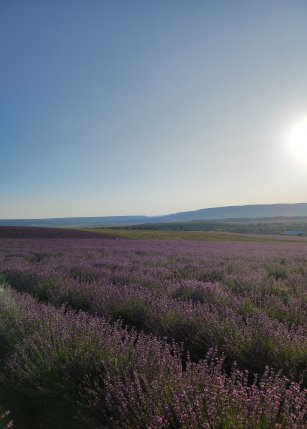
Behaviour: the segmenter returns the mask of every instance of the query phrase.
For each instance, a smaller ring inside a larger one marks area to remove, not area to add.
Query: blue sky
[[[0,0],[0,144],[1,150],[0,187],[0,218],[18,218],[142,214],[153,215],[222,205],[307,201],[307,141],[294,156],[287,137],[295,125],[307,116],[307,3],[303,0],[200,1],[160,0],[152,1],[54,0],[44,1]]]

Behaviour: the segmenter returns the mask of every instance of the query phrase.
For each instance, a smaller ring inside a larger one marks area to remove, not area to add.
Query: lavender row
[[[0,248],[0,270],[40,271],[45,270],[49,273],[67,275],[86,283],[96,280],[115,285],[142,286],[159,293],[180,299],[191,299],[197,302],[210,301],[214,304],[221,303],[232,307],[241,312],[257,309],[267,313],[269,317],[287,324],[307,325],[307,245],[299,243],[266,244],[252,243],[201,243],[151,242],[133,242],[125,240],[104,240],[96,242],[84,240],[44,240],[42,244],[39,240],[14,240],[3,242],[8,243],[8,247],[2,246],[2,256]],[[214,289],[202,288],[202,283],[214,283]]]
[[[107,288],[107,296],[111,287],[113,296],[121,294],[122,285],[139,288],[132,292],[140,296],[140,289],[145,288],[167,298],[167,303],[174,304],[168,300],[170,295],[178,299],[190,298],[197,301],[204,301],[214,307],[222,307],[233,308],[235,313],[243,316],[243,320],[258,308],[254,303],[261,298],[269,302],[276,301],[280,303],[276,296],[278,291],[283,299],[282,304],[292,316],[293,319],[301,320],[304,316],[303,306],[307,304],[303,297],[304,287],[304,254],[301,248],[273,249],[278,255],[278,260],[271,248],[262,247],[263,257],[259,253],[259,247],[232,248],[232,252],[237,258],[229,258],[229,249],[222,246],[202,246],[201,253],[199,247],[187,247],[189,252],[168,243],[164,248],[159,245],[159,253],[155,243],[138,243],[136,247],[127,242],[107,243],[94,247],[92,243],[75,248],[66,243],[65,250],[56,242],[56,248],[50,251],[50,242],[46,248],[35,249],[35,241],[29,254],[20,245],[22,252],[14,256],[6,254],[7,261],[3,264],[6,269],[14,271],[14,266],[30,278],[46,270],[46,278],[54,276],[61,278],[65,289],[56,298],[61,301],[61,297],[71,302],[76,307],[92,309],[92,305],[87,302],[92,300],[88,285],[89,281],[98,290],[97,283],[104,283],[110,287],[102,288],[104,295]],[[220,279],[219,283],[215,282],[211,285],[198,280],[181,280],[180,275],[192,278],[201,276],[214,280]],[[101,308],[94,310],[112,317],[116,312]],[[252,258],[242,257],[242,250],[257,253]],[[278,313],[275,306],[267,304],[272,313]],[[46,281],[45,286],[52,286],[52,281]],[[274,277],[284,276],[286,271],[288,279]],[[74,278],[78,281],[72,284],[70,277]],[[289,337],[288,332],[284,331],[283,337]],[[279,258],[285,255],[285,249],[288,254],[287,258]],[[263,270],[263,263],[266,269],[271,268],[269,272]],[[45,287],[39,293],[45,294]],[[155,303],[160,307],[160,301]],[[48,249],[49,253],[43,252]],[[115,290],[115,285],[119,290]]]
[[[286,375],[306,385],[306,330],[302,327],[292,327],[271,319],[264,313],[260,311],[254,311],[243,316],[227,305],[213,305],[209,303],[196,304],[191,301],[178,301],[148,290],[143,287],[131,287],[102,284],[96,281],[89,283],[82,283],[68,277],[52,277],[51,274],[34,277],[32,273],[14,271],[6,274],[10,284],[21,291],[30,292],[35,296],[57,305],[64,304],[76,310],[85,310],[91,314],[95,314],[113,321],[120,319],[128,326],[148,333],[152,333],[161,338],[167,338],[169,342],[174,341],[179,344],[183,344],[185,355],[189,355],[194,362],[203,358],[211,347],[216,347],[227,355],[226,363],[229,365],[236,361],[241,368],[262,374],[267,365],[283,371]],[[214,285],[203,284],[203,288],[214,289]]]
[[[228,367],[234,360],[243,368],[262,373],[267,365],[283,370],[285,374],[306,385],[306,286],[307,282],[306,265],[306,246],[289,243],[278,245],[238,243],[182,243],[129,242],[122,240],[105,241],[98,243],[82,241],[77,244],[66,241],[51,241],[47,244],[32,240],[16,242],[1,249],[3,254],[0,266],[11,285],[21,291],[31,292],[40,299],[49,300],[55,304],[68,303],[72,308],[84,310],[114,320],[121,319],[128,325],[184,345],[194,362],[204,357],[208,349],[215,346],[226,353]]]
[[[1,382],[0,401],[12,409],[19,427],[56,428],[120,428],[124,429],[153,428],[163,429],[238,428],[286,428],[301,429],[305,427],[307,406],[306,401],[306,391],[302,391],[299,385],[267,369],[261,379],[248,383],[248,374],[233,368],[229,377],[224,373],[223,358],[210,350],[205,359],[196,364],[188,361],[186,369],[182,370],[182,359],[180,349],[152,336],[129,331],[117,323],[112,325],[100,318],[92,317],[83,312],[75,313],[39,303],[28,295],[21,295],[8,289],[2,289],[0,296]]]

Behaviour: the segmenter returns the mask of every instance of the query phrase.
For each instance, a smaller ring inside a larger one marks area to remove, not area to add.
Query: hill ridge
[[[273,204],[261,204],[237,205],[214,207],[174,213],[158,216],[133,215],[79,217],[31,219],[0,219],[0,225],[5,226],[22,226],[63,227],[89,227],[120,226],[137,225],[147,223],[157,223],[181,221],[181,222],[195,220],[236,219],[240,218],[245,219],[250,218],[255,219],[269,217],[267,218],[280,217],[302,217],[307,216],[307,203],[275,203]]]

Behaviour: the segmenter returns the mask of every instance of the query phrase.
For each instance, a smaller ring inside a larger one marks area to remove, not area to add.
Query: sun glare
[[[292,129],[289,134],[288,139],[288,146],[290,151],[295,159],[307,165],[307,116],[306,118],[297,123]]]

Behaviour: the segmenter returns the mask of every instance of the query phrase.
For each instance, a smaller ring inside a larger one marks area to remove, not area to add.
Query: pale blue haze
[[[154,1],[52,0],[0,0],[0,157],[0,218],[18,218],[146,214],[151,215],[224,205],[307,201],[307,167],[296,162],[285,149],[284,140],[289,128],[302,116],[307,114],[307,2],[303,0],[198,1],[158,0]]]

